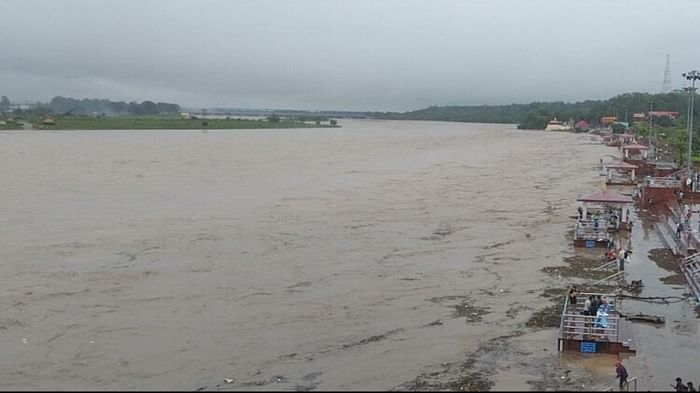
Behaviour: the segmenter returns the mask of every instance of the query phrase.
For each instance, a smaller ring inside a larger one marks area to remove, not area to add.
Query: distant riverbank
[[[146,130],[169,129],[275,129],[296,128],[339,127],[328,122],[303,121],[290,119],[281,119],[274,121],[267,119],[241,119],[237,118],[221,119],[191,119],[164,117],[75,117],[71,116],[59,119],[43,119],[39,120],[31,119],[18,120],[14,125],[6,124],[2,129],[23,129],[70,130]]]

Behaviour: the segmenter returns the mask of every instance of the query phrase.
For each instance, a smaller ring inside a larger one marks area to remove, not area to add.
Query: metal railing
[[[675,179],[676,177],[680,177],[684,175],[687,175],[687,168],[681,168],[683,169],[678,169],[678,170],[667,175],[666,178],[671,178]]]
[[[673,229],[674,237],[677,246],[677,250],[683,255],[688,257],[689,249],[700,250],[700,239],[698,239],[698,234],[694,233],[686,222],[681,219],[680,208],[674,209],[669,206],[670,216],[667,216],[665,223],[669,229]],[[675,229],[678,222],[680,222],[682,227],[682,231],[679,238]]]
[[[697,235],[693,232],[688,231],[687,245],[691,248],[695,250],[699,250],[700,248],[700,240],[698,240]]]
[[[658,188],[678,188],[682,187],[682,182],[674,178],[664,177],[646,177],[645,180],[645,184],[647,187]]]
[[[700,302],[700,253],[696,253],[689,256],[684,259],[681,265],[681,269],[685,276],[690,288],[695,296],[696,302]]]
[[[592,271],[596,271],[607,270],[612,267],[616,267],[619,263],[617,258],[615,258],[615,259],[598,266],[591,269]]]
[[[623,386],[624,391],[630,391],[630,385],[634,386],[632,391],[637,391],[637,384],[638,378],[634,377],[630,379]],[[610,391],[614,391],[616,390],[612,387],[608,387],[608,388],[601,390],[605,392]]]
[[[595,286],[601,283],[606,282],[606,283],[615,278],[620,279],[621,279],[624,274],[624,271],[619,271],[609,276],[590,284],[591,286]]]
[[[576,232],[575,240],[595,240],[597,241],[608,240],[611,238],[610,237],[606,230],[580,230]]]
[[[683,263],[685,264],[693,262],[700,262],[700,254],[696,253],[684,258],[684,259]]]
[[[598,226],[600,227],[604,227],[607,221],[603,218],[602,219],[603,214],[596,211],[593,216],[597,215],[602,216],[598,218],[594,218],[580,219],[577,221],[580,227],[595,227],[595,221],[598,220]],[[604,210],[600,209],[601,213]]]
[[[583,307],[581,303],[571,304],[567,294],[560,324],[561,337],[565,339],[578,337],[582,340],[606,341],[619,342],[619,314],[615,309],[615,294],[580,293],[578,298],[586,299],[590,296],[604,296],[608,299],[609,310],[607,318],[607,324],[603,326],[600,319],[596,316],[584,315],[582,313]]]
[[[575,239],[580,240],[578,239],[589,240],[609,240],[610,236],[607,231],[607,228],[604,226],[597,228],[585,228],[577,227],[574,235]]]
[[[593,240],[608,240],[611,238],[608,234],[608,228],[606,220],[602,219],[598,219],[596,224],[595,220],[577,220],[574,232],[574,239]]]
[[[562,338],[576,338],[582,340],[602,341],[615,342],[619,342],[619,316],[612,314],[607,317],[606,324],[602,325],[599,317],[579,314],[563,314],[564,321],[562,325]]]
[[[629,379],[625,385],[626,389],[626,391],[630,391],[630,384],[634,385],[633,386],[633,391],[637,392],[637,382],[638,378],[636,377],[632,377],[634,378]]]

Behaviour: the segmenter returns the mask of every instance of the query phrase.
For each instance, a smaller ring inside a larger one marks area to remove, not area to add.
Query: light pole
[[[690,128],[690,107],[691,107],[690,103],[690,99],[689,97],[688,102],[686,114],[686,127],[688,131]],[[690,98],[691,87],[683,87],[682,90],[686,92],[688,92]],[[690,166],[689,163],[688,166]]]
[[[651,151],[654,157],[656,157],[656,155],[655,148],[652,149],[652,129],[653,131],[652,124],[652,117],[653,105],[653,101],[654,100],[650,101],[649,122],[649,148]]]
[[[683,73],[682,76],[691,82],[691,86],[689,90],[690,97],[689,101],[688,122],[688,174],[689,178],[692,178],[692,139],[693,117],[694,101],[695,81],[700,79],[700,72],[694,70],[687,73]]]

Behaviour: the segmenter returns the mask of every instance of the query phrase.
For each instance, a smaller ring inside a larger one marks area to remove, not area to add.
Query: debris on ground
[[[562,305],[552,305],[539,310],[532,314],[532,315],[525,325],[528,327],[541,329],[548,328],[555,328],[560,326],[561,319],[562,313]]]

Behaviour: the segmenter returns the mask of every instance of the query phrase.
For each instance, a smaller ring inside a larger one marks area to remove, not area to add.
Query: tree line
[[[54,114],[59,115],[68,113],[76,115],[119,116],[169,115],[179,113],[181,109],[178,104],[148,101],[136,102],[113,101],[105,99],[89,99],[91,98],[79,99],[57,96],[47,103],[37,103],[30,105],[30,111],[46,114]],[[11,101],[4,96],[0,100],[0,110],[7,111],[12,108]],[[22,109],[14,109],[18,112],[22,112]]]
[[[55,96],[47,105],[53,113],[61,114],[68,112],[75,114],[93,115],[96,114],[112,116],[128,115],[135,116],[169,114],[175,114],[180,112],[180,106],[176,104],[160,102],[144,101],[140,103],[133,101],[128,103],[121,101],[113,101],[105,99],[78,99]]]
[[[653,110],[675,111],[685,115],[688,105],[688,93],[677,92],[662,94],[636,93],[625,93],[606,100],[588,100],[574,103],[556,102],[534,102],[526,104],[464,106],[432,106],[422,109],[400,113],[396,112],[371,112],[367,115],[372,118],[383,119],[410,120],[426,120],[487,123],[503,123],[518,124],[518,128],[525,129],[544,129],[549,121],[555,118],[565,121],[571,119],[575,121],[584,120],[590,124],[597,125],[603,116],[617,116],[618,120],[632,122],[634,113],[647,113],[653,101]]]

